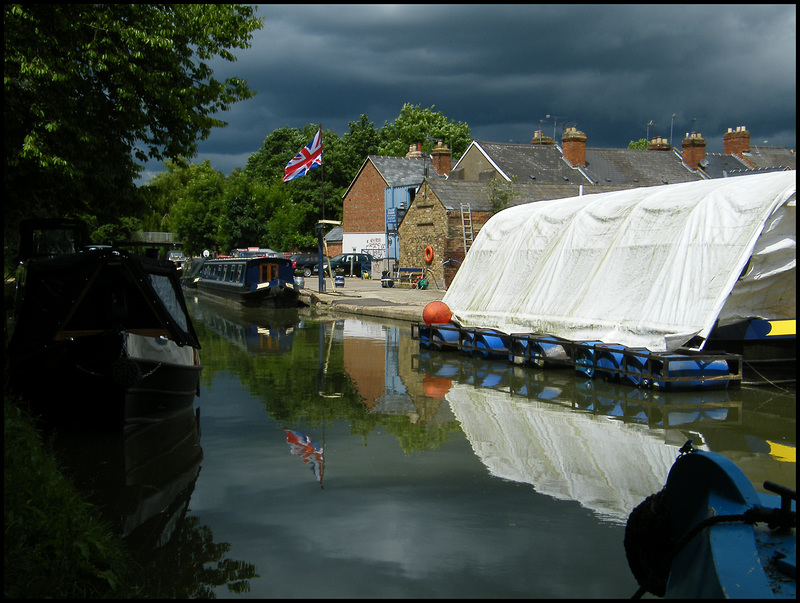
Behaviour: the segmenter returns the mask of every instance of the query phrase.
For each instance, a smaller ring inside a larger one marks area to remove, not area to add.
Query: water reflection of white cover
[[[584,413],[550,403],[516,397],[506,392],[454,383],[446,398],[476,454],[494,476],[518,482],[531,484],[537,492],[559,499],[576,501],[605,519],[616,522],[624,522],[632,509],[648,496],[661,490],[680,447],[664,443],[664,431],[650,429],[646,426],[618,421],[606,416]]]

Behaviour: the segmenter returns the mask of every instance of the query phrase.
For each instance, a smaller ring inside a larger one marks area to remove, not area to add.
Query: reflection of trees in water
[[[410,393],[389,391],[376,409],[371,412],[360,393],[357,385],[345,369],[343,338],[332,334],[333,327],[330,321],[307,319],[294,327],[290,350],[282,354],[266,354],[244,349],[233,335],[235,331],[231,326],[225,331],[211,327],[218,319],[218,307],[203,301],[199,309],[192,308],[195,326],[203,346],[202,355],[204,367],[201,379],[208,386],[216,375],[223,372],[235,374],[241,382],[243,388],[259,399],[272,419],[285,424],[305,423],[318,424],[340,420],[350,421],[351,434],[361,436],[365,445],[371,432],[382,427],[395,436],[405,452],[437,449],[454,433],[460,433],[460,427],[450,413],[443,394],[432,397],[423,393],[423,382],[410,386]],[[386,390],[385,375],[381,374],[374,377]],[[226,318],[229,322],[242,326],[241,318]],[[403,354],[419,349],[416,341],[404,345],[414,346]]]
[[[211,529],[205,525],[200,525],[197,517],[189,516],[182,518],[172,539],[164,546],[148,551],[143,551],[139,562],[140,566],[141,596],[149,598],[215,598],[214,588],[225,585],[234,595],[250,592],[250,579],[259,577],[253,564],[222,557],[231,549],[229,543],[214,543]]]

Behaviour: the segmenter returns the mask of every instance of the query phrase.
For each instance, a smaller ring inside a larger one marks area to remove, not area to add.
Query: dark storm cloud
[[[396,118],[404,102],[435,108],[450,119],[468,124],[475,140],[528,142],[542,120],[545,133],[553,134],[553,120],[544,116],[558,115],[557,137],[566,122],[586,132],[591,147],[626,147],[629,142],[649,134],[669,137],[673,125],[675,146],[692,127],[706,137],[709,152],[721,152],[723,134],[728,127],[747,126],[754,143],[796,147],[796,5],[443,5],[260,5],[258,13],[266,22],[236,63],[215,62],[216,77],[243,76],[259,94],[219,116],[231,124],[201,143],[199,160],[210,158],[213,166],[226,172],[244,163],[271,131],[284,126],[298,127],[317,122],[341,135],[364,113],[378,127]]]

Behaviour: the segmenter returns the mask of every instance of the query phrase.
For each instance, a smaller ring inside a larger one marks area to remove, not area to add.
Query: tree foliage
[[[630,141],[627,149],[640,150],[648,150],[648,143],[647,139],[640,139],[637,141]]]
[[[348,131],[341,138],[333,131],[323,129],[323,165],[300,178],[283,183],[285,165],[314,137],[319,124],[308,124],[302,128],[280,127],[266,136],[260,148],[249,157],[244,168],[233,172],[217,189],[220,196],[216,201],[204,195],[209,191],[204,185],[196,186],[194,179],[207,180],[210,164],[199,170],[196,166],[180,167],[168,162],[166,175],[159,176],[144,187],[151,212],[155,212],[152,222],[165,210],[169,213],[171,229],[185,242],[187,252],[195,253],[203,249],[214,249],[226,254],[235,248],[253,246],[268,247],[279,251],[316,250],[315,225],[319,219],[340,220],[342,216],[342,198],[368,156],[378,154],[405,156],[411,143],[421,142],[429,152],[436,140],[443,140],[461,155],[470,142],[468,125],[454,122],[435,110],[404,104],[397,119],[377,130],[366,114],[361,114],[358,120],[349,122]],[[175,187],[183,192],[176,195]]]
[[[262,26],[252,7],[243,5],[55,4],[4,5],[4,132],[6,149],[4,215],[7,234],[24,217],[92,214],[107,223],[120,216],[135,216],[142,208],[134,182],[141,170],[136,160],[193,157],[198,140],[206,138],[212,129],[226,124],[212,115],[228,109],[233,103],[254,95],[244,80],[237,78],[216,81],[207,62],[214,57],[235,61],[230,49],[249,47],[252,32]]]
[[[495,178],[492,178],[487,181],[487,196],[493,213],[497,213],[509,207],[514,198],[520,194],[513,188],[512,182],[509,182]]]
[[[440,112],[435,111],[435,105],[423,110],[419,105],[412,105],[406,102],[403,106],[397,119],[390,125],[387,121],[381,131],[382,142],[380,154],[395,156],[405,156],[411,144],[422,143],[424,152],[430,152],[436,140],[441,140],[449,146],[453,159],[457,160],[466,150],[470,142],[470,129],[467,124],[450,120]]]

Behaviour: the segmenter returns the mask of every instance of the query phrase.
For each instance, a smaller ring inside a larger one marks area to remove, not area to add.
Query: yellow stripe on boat
[[[777,443],[767,440],[767,442],[770,447],[770,456],[774,457],[778,460],[784,462],[796,463],[796,447]]]
[[[796,319],[774,320],[768,321],[771,328],[767,336],[775,336],[796,335]]]

